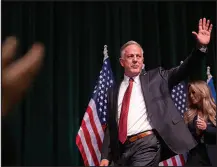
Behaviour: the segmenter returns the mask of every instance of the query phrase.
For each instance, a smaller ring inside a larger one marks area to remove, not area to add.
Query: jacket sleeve
[[[168,85],[170,89],[170,90],[176,85],[182,81],[187,79],[192,73],[192,72],[197,70],[200,69],[200,65],[205,56],[207,52],[203,52],[196,48],[194,48],[190,54],[184,61],[180,66],[173,68],[169,70],[161,70],[161,74],[165,79],[166,77],[168,81]]]
[[[207,124],[207,129],[206,127],[205,133],[208,133],[214,135],[216,134],[216,126],[209,122]]]
[[[102,145],[101,156],[101,160],[106,159],[110,161],[111,161],[111,155],[110,140],[109,129],[110,128],[106,127],[104,138]]]

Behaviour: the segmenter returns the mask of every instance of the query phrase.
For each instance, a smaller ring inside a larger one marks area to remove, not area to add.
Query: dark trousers
[[[129,166],[158,166],[158,165],[160,161],[160,154],[161,150],[160,147],[160,143],[155,134],[150,134],[152,135],[146,136],[131,143],[126,143],[122,145],[121,146],[121,155],[120,164],[118,165]]]
[[[207,151],[205,144],[199,143],[196,147],[189,151],[188,157],[185,166],[211,166],[211,164]]]

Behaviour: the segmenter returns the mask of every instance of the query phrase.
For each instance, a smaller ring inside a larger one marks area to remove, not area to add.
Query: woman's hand
[[[207,128],[207,124],[202,118],[198,117],[198,119],[196,125],[199,130],[205,130]]]

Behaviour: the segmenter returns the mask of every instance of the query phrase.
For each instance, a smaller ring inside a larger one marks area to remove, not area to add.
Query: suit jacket
[[[147,109],[147,114],[151,121],[151,125],[157,132],[169,149],[178,154],[185,153],[191,149],[196,146],[197,143],[191,134],[183,120],[183,119],[175,106],[170,94],[173,87],[179,83],[187,78],[191,72],[191,68],[201,68],[197,66],[202,60],[206,54],[195,48],[194,48],[190,54],[181,65],[175,68],[169,69],[171,70],[166,70],[161,67],[152,70],[141,72],[140,77],[141,85],[143,94]],[[120,83],[112,87],[108,92],[108,126],[106,130],[101,153],[101,159],[107,159],[111,161],[117,162],[120,158],[120,153],[118,135],[118,126],[116,120],[118,105],[118,95],[119,91]],[[169,157],[165,157],[165,159]]]

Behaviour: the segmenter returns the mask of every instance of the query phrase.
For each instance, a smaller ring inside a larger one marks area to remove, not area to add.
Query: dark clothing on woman
[[[188,127],[192,135],[198,143],[198,144],[196,147],[189,151],[188,157],[185,166],[195,166],[199,165],[206,166],[210,166],[212,165],[210,161],[206,144],[216,145],[216,128],[210,120],[208,120],[206,130],[202,131],[202,132],[199,136],[196,132],[196,124],[197,116],[195,116],[193,120],[193,121],[188,124]]]

